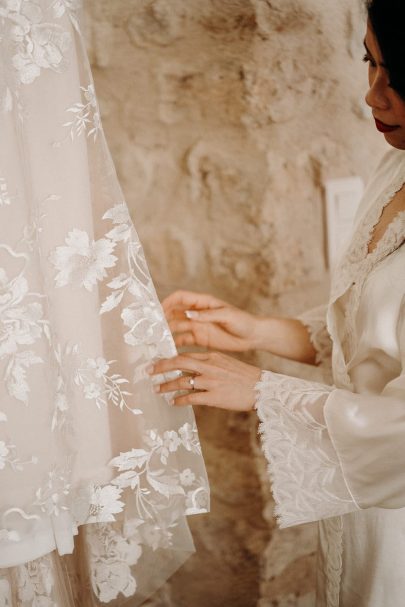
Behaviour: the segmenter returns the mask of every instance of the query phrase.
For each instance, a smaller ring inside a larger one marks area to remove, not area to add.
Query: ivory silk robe
[[[405,182],[405,151],[391,150],[384,156],[360,203],[351,240],[334,272],[329,305],[304,314],[301,319],[309,330],[321,364],[331,366],[334,385],[330,386],[264,371],[258,386],[257,412],[260,418],[263,447],[269,462],[278,519],[281,527],[319,520],[319,546],[317,596],[316,607],[398,607],[405,603],[405,246],[401,246],[405,238],[405,211],[396,216],[373,252],[368,253],[368,244],[382,211]]]

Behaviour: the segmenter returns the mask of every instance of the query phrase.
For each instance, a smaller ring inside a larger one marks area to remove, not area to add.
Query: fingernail
[[[186,310],[188,311],[185,311],[185,314],[188,319],[195,319],[199,317],[199,312],[190,310]]]
[[[147,374],[152,375],[154,370],[154,365],[150,365],[146,367],[145,370]]]
[[[154,385],[153,388],[153,390],[155,393],[159,393],[160,391],[160,385]]]

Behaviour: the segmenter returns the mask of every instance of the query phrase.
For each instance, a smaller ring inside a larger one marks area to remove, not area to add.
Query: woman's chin
[[[384,134],[385,139],[388,144],[396,149],[405,150],[405,129],[400,128],[400,130],[389,133]]]

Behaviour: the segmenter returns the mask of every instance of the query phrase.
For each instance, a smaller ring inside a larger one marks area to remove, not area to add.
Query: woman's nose
[[[376,74],[370,81],[369,85],[369,89],[366,95],[365,100],[366,102],[372,109],[385,110],[389,109],[390,103],[387,94],[388,82],[385,74],[380,75]]]

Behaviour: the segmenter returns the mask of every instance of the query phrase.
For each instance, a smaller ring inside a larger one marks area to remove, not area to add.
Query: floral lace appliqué
[[[273,492],[276,503],[276,514],[282,527],[318,520],[351,512],[358,509],[351,496],[344,480],[337,456],[330,439],[323,417],[323,408],[332,389],[328,386],[264,371],[260,381],[256,386],[258,395],[256,407],[261,423],[259,429],[265,454],[268,460]]]

